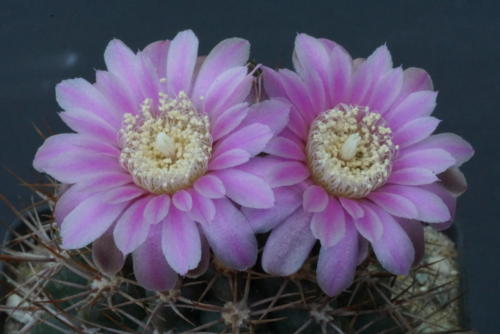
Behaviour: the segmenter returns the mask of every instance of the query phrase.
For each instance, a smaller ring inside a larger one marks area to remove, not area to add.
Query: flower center
[[[130,172],[136,184],[154,193],[167,193],[171,194],[181,189],[191,186],[195,180],[204,174],[207,168],[212,148],[212,141],[208,116],[200,114],[183,91],[175,98],[170,98],[161,92],[158,101],[158,108],[153,108],[152,99],[146,99],[141,106],[141,113],[134,115],[129,113],[125,114],[122,129],[120,130],[121,150],[120,159],[121,165]]]
[[[330,194],[343,197],[356,198],[362,198],[383,184],[391,173],[392,159],[398,147],[393,144],[391,130],[386,126],[378,113],[370,112],[368,107],[349,106],[341,104],[318,115],[311,125],[306,148],[307,152],[308,162],[314,181],[324,187]]]

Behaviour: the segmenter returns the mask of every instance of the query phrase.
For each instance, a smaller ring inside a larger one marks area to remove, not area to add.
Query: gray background
[[[500,270],[499,265],[500,245],[499,198],[497,174],[500,170],[500,148],[498,134],[500,80],[500,1],[347,1],[341,3],[330,1],[38,1],[0,1],[0,158],[0,191],[19,207],[30,203],[31,197],[3,167],[32,182],[43,179],[30,168],[33,154],[42,141],[31,124],[58,132],[65,129],[55,113],[59,110],[54,97],[54,85],[62,79],[81,76],[93,81],[94,69],[104,69],[102,55],[107,42],[115,36],[136,50],[155,40],[173,37],[177,31],[191,27],[201,40],[201,52],[208,52],[215,43],[226,37],[239,36],[252,41],[252,59],[273,66],[289,66],[295,33],[302,32],[333,39],[342,44],[355,56],[367,56],[375,48],[386,41],[393,55],[395,65],[423,67],[430,72],[439,93],[436,115],[443,120],[439,130],[459,133],[476,147],[476,156],[463,169],[469,180],[470,190],[460,199],[456,222],[461,236],[460,249],[465,279],[466,313],[470,326],[484,333],[499,333]],[[3,226],[12,220],[14,215],[0,203],[0,220]]]

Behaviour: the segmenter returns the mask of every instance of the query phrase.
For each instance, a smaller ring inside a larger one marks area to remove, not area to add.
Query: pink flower
[[[48,138],[36,154],[33,167],[71,186],[60,198],[55,209],[56,219],[61,226],[62,246],[68,249],[81,248],[93,242],[93,257],[104,272],[115,273],[123,266],[124,255],[133,254],[135,274],[140,284],[149,289],[162,290],[172,288],[178,274],[199,274],[207,266],[208,244],[222,262],[235,269],[241,270],[252,266],[256,260],[257,246],[253,230],[238,208],[243,207],[264,209],[272,207],[275,201],[272,189],[261,177],[242,167],[260,153],[275,133],[283,129],[288,117],[288,107],[282,102],[270,100],[250,106],[248,101],[253,81],[252,73],[248,73],[249,42],[236,38],[221,41],[206,57],[198,57],[198,39],[191,30],[181,32],[171,41],[157,41],[135,54],[119,40],[111,40],[104,53],[107,71],[97,71],[95,85],[80,78],[62,81],[56,88],[57,101],[65,111],[60,114],[62,119],[75,133],[56,135]]]
[[[419,260],[423,251],[423,233],[421,221],[443,229],[450,224],[455,209],[455,197],[443,185],[462,191],[466,181],[456,167],[469,159],[474,154],[471,146],[461,138],[451,133],[432,135],[440,121],[430,116],[436,104],[436,96],[429,75],[422,69],[393,67],[390,53],[385,45],[380,47],[367,59],[352,59],[342,47],[331,41],[300,34],[296,39],[293,59],[295,71],[264,69],[264,88],[270,97],[282,99],[291,103],[290,120],[286,128],[265,147],[271,158],[252,161],[253,168],[273,186],[276,194],[276,207],[272,209],[243,209],[258,233],[273,229],[263,252],[263,267],[269,274],[290,275],[300,268],[318,238],[321,246],[317,268],[317,278],[320,286],[328,295],[336,295],[349,286],[354,278],[356,266],[366,257],[369,242],[382,266],[394,274],[407,274],[413,262]]]

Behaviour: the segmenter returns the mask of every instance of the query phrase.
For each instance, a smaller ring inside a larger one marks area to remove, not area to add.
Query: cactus
[[[91,259],[89,248],[69,251],[59,248],[58,227],[52,216],[52,208],[57,196],[45,193],[44,189],[54,189],[54,183],[32,188],[43,199],[25,213],[15,211],[22,223],[3,247],[0,258],[5,264],[1,284],[5,293],[1,300],[0,310],[9,314],[4,326],[4,333],[344,333],[458,333],[458,289],[455,256],[451,243],[444,235],[429,228],[426,231],[428,252],[421,264],[415,267],[408,277],[396,277],[380,268],[377,261],[370,256],[359,267],[354,284],[338,297],[327,297],[316,284],[314,272],[317,251],[313,253],[300,271],[290,277],[274,277],[264,273],[258,265],[244,272],[232,271],[213,258],[206,273],[197,278],[182,278],[174,289],[161,292],[146,291],[135,282],[129,261],[115,277],[101,274]]]

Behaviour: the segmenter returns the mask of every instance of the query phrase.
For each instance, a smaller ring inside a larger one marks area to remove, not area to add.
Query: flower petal
[[[98,238],[111,226],[116,219],[123,211],[129,203],[125,202],[113,205],[104,200],[106,194],[97,194],[88,198],[81,203],[65,217],[61,225],[62,248],[67,249],[75,249],[84,247]]]
[[[252,86],[253,77],[247,73],[247,69],[245,65],[240,67],[235,67],[221,73],[213,82],[207,91],[206,95],[204,98],[203,110],[209,115],[214,118],[223,113],[227,109],[236,104],[243,102],[249,94]]]
[[[240,205],[253,208],[271,208],[274,204],[274,195],[269,185],[264,180],[257,176],[237,169],[228,169],[219,171],[216,174],[219,179],[223,182],[225,187],[227,196]]]
[[[358,203],[358,201],[340,197],[338,199],[343,207],[349,214],[353,219],[357,219],[363,217],[364,213],[363,207]]]
[[[78,133],[92,137],[96,137],[111,145],[118,146],[117,135],[117,131],[110,125],[98,117],[83,110],[73,109],[73,110],[62,112],[59,115],[65,124],[73,130]]]
[[[247,115],[249,108],[247,102],[237,104],[226,110],[216,117],[214,121],[213,120],[212,137],[214,142],[225,136],[230,133],[238,127]]]
[[[193,100],[197,101],[201,96],[205,96],[209,87],[218,75],[233,67],[242,66],[248,61],[250,49],[250,43],[246,40],[239,38],[230,38],[222,41],[213,48],[207,56],[200,70],[193,88]]]
[[[262,124],[256,123],[244,127],[232,133],[218,142],[215,146],[214,151],[214,156],[218,156],[226,151],[233,149],[241,149],[246,151],[253,156],[261,152],[272,137],[272,133],[269,127]]]
[[[252,105],[249,110],[247,116],[242,124],[249,125],[254,123],[258,123],[267,125],[275,135],[281,132],[287,125],[289,119],[290,103],[275,99],[270,99]]]
[[[303,196],[303,205],[304,211],[308,212],[313,213],[321,212],[325,210],[327,206],[329,201],[329,197],[325,190],[321,187],[316,185],[311,185],[304,191]]]
[[[144,211],[144,220],[150,222],[150,224],[156,224],[160,222],[165,219],[168,214],[170,206],[170,197],[167,195],[156,195],[158,196],[151,195],[149,197],[149,201]]]
[[[121,125],[121,116],[116,112],[112,112],[115,110],[108,102],[101,92],[94,86],[82,78],[78,78],[74,79],[68,79],[63,81],[56,86],[56,99],[59,105],[66,111],[77,110],[84,110],[87,114],[91,114],[96,117],[104,121],[114,129],[118,129]]]
[[[305,153],[305,149],[303,145],[302,146],[298,144],[294,141],[283,137],[277,137],[272,139],[271,139],[265,148],[264,152],[279,157],[295,160],[304,161],[306,160]]]
[[[160,224],[156,224],[151,226],[150,232],[146,241],[137,249],[133,253],[133,265],[135,277],[140,285],[149,290],[162,291],[171,289],[174,287],[177,280],[177,274],[170,266],[166,260],[161,247],[161,232],[162,228]]]
[[[444,150],[453,156],[456,161],[456,165],[459,166],[469,160],[474,154],[474,150],[471,145],[458,135],[451,133],[442,133],[438,134],[435,134],[413,146],[412,149],[418,150],[431,149],[439,149]]]
[[[162,237],[161,242],[163,252],[170,266],[179,274],[184,275],[190,270],[197,267],[201,258],[201,244],[200,237],[196,223],[189,218],[188,215],[174,207],[172,207],[167,217],[162,224],[162,229],[161,233]]]
[[[329,296],[335,296],[339,294],[350,286],[354,279],[358,258],[358,234],[352,223],[349,220],[345,225],[345,232],[337,244],[331,247],[321,246],[317,267],[317,281],[322,290]]]
[[[393,170],[396,171],[401,169],[414,168],[422,168],[427,169],[437,174],[442,172],[456,164],[456,160],[449,153],[442,149],[435,148],[414,149],[411,147],[407,150],[401,151],[397,157],[393,165]]]
[[[379,217],[372,208],[372,206],[365,202],[363,205],[364,216],[358,219],[353,220],[356,227],[358,231],[363,237],[371,242],[378,240],[383,234],[383,223],[381,222]]]
[[[425,248],[424,229],[422,223],[418,221],[412,220],[404,220],[400,221],[400,225],[405,231],[412,242],[415,252],[415,257],[413,265],[417,265],[422,259],[425,253]]]
[[[288,186],[297,184],[305,180],[309,177],[309,171],[307,167],[301,162],[289,161],[284,162],[276,163],[269,171],[270,186],[273,187]]]
[[[168,52],[166,68],[167,88],[168,95],[173,96],[177,96],[182,91],[189,95],[191,91],[191,86],[194,68],[196,63],[199,43],[197,38],[191,30],[186,30],[178,33],[170,43]]]
[[[314,236],[319,239],[323,247],[331,247],[335,245],[344,238],[346,231],[346,224],[344,210],[338,201],[334,197],[330,197],[326,209],[313,215],[311,223],[311,230]]]
[[[176,192],[175,192],[172,197],[172,202],[175,206],[178,209],[182,211],[187,212],[191,210],[192,206],[192,200],[191,196],[188,191],[184,190],[180,190]]]
[[[193,204],[190,213],[189,213],[193,220],[202,223],[210,223],[213,219],[215,215],[215,207],[212,200],[202,195],[195,191],[190,192]]]
[[[106,232],[92,244],[92,255],[93,261],[96,265],[99,270],[100,271],[109,275],[113,276],[120,271],[124,264],[125,258],[120,250],[116,246],[113,237],[112,231],[113,227],[112,227]]]
[[[424,139],[430,136],[435,130],[440,122],[441,121],[433,117],[420,117],[406,123],[398,128],[393,134],[393,142],[403,148],[419,142]]]
[[[248,220],[249,224],[256,233],[264,233],[269,231],[284,220],[299,208],[302,203],[301,189],[298,187],[281,187],[273,189],[275,198],[275,204],[272,208],[266,209],[257,209],[242,207],[241,210]]]
[[[414,219],[418,217],[418,211],[416,206],[409,200],[402,196],[392,192],[386,192],[384,186],[368,195],[369,199],[389,213],[396,216],[405,218]]]
[[[169,40],[161,40],[152,43],[145,47],[143,51],[144,55],[149,58],[150,62],[152,63],[156,70],[157,74],[159,78],[166,78],[166,65],[168,53],[170,42]]]
[[[415,258],[415,251],[412,243],[406,232],[394,218],[383,210],[374,206],[372,208],[374,209],[383,225],[382,231],[382,236],[378,239],[372,241],[372,246],[377,258],[385,269],[396,275],[407,275]]]
[[[384,118],[393,129],[397,129],[407,122],[417,118],[428,116],[432,113],[436,105],[437,92],[431,91],[419,91],[411,94],[384,114]]]
[[[417,168],[409,167],[407,168],[399,169],[392,172],[387,182],[390,183],[406,185],[418,185],[429,184],[434,182],[438,180],[434,173],[428,169],[422,168]]]
[[[467,188],[467,182],[465,177],[458,167],[451,167],[444,172],[439,175],[439,179],[444,187],[454,195],[459,196],[465,192]]]
[[[401,90],[403,81],[403,72],[401,68],[396,68],[387,72],[379,81],[374,89],[373,94],[370,98],[369,102],[366,104],[370,106],[370,109],[375,110],[382,113],[388,109],[394,102],[398,96]]]
[[[418,212],[418,220],[420,220],[429,223],[434,223],[445,222],[451,218],[450,211],[441,198],[432,192],[427,190],[420,186],[420,187],[396,185],[386,185],[383,190],[388,193],[392,193],[406,198],[414,204]]]
[[[136,249],[146,240],[151,222],[144,219],[144,211],[149,201],[148,197],[137,200],[125,210],[118,220],[113,232],[115,244],[123,254],[128,254],[132,252]]]
[[[209,170],[221,170],[240,165],[248,161],[251,157],[250,153],[242,149],[232,149],[224,152],[216,156],[210,161],[208,166]]]
[[[216,209],[216,215],[211,223],[200,225],[214,253],[220,261],[229,267],[238,270],[244,270],[254,265],[257,258],[257,242],[253,232],[244,216],[234,206],[228,199],[217,199],[213,201]]]
[[[195,190],[202,195],[208,198],[220,198],[224,196],[226,192],[223,182],[215,175],[211,174],[206,174],[198,179],[194,184]]]
[[[262,257],[262,265],[264,270],[270,274],[284,276],[290,275],[296,272],[300,269],[310,252],[316,241],[316,239],[311,232],[310,223],[311,219],[311,215],[305,212],[301,209],[299,209],[289,217],[280,225],[273,230],[267,240]]]

